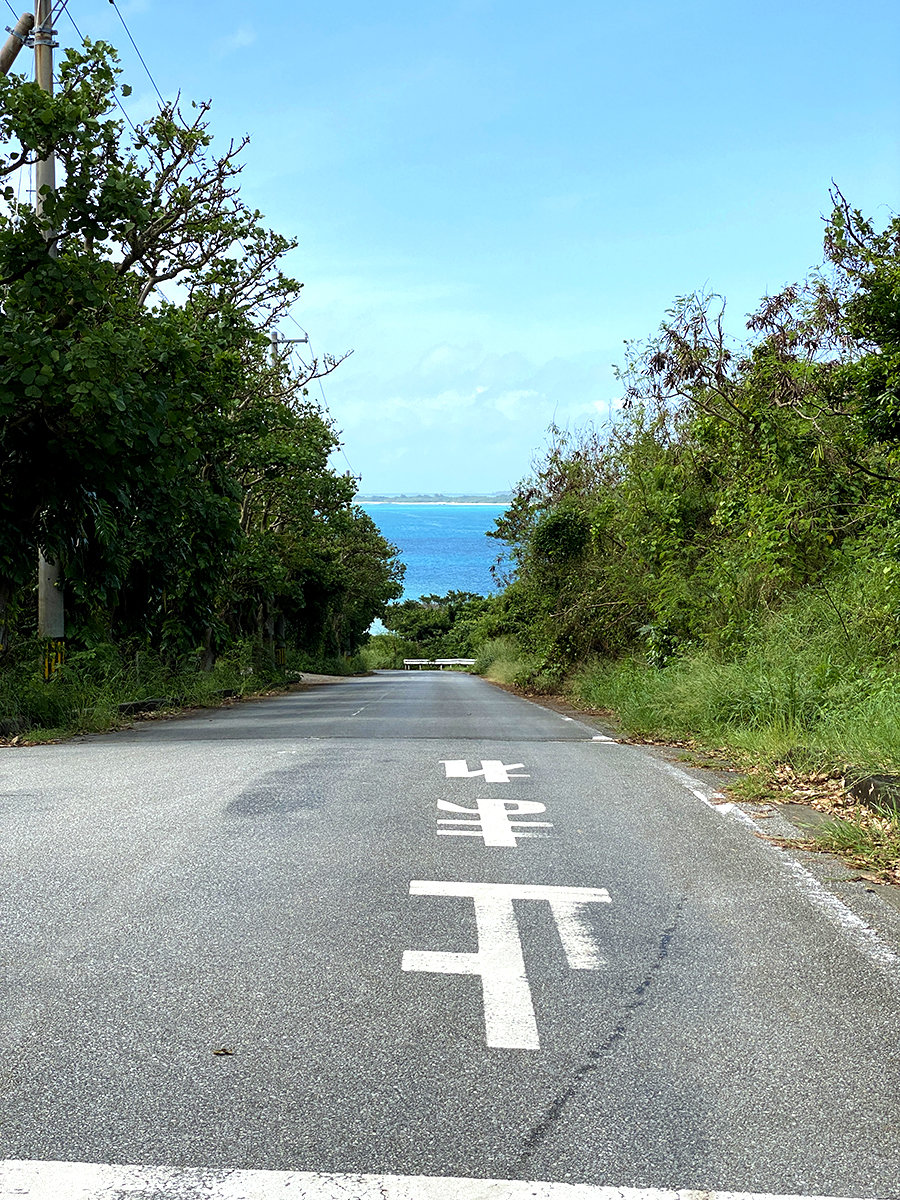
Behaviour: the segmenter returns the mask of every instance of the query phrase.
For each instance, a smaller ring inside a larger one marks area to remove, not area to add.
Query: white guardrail
[[[458,658],[429,660],[425,659],[403,659],[404,669],[408,670],[414,667],[418,669],[425,667],[430,668],[437,667],[443,670],[445,666],[473,666],[476,660],[472,659]]]

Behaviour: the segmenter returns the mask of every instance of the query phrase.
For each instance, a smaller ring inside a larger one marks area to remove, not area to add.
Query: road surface
[[[60,745],[0,750],[0,1160],[0,1199],[318,1197],[590,1200],[630,1194],[648,1198],[693,1190],[761,1196],[900,1197],[900,914],[826,859],[806,864],[757,835],[764,828],[717,795],[715,781],[462,673],[386,673]]]

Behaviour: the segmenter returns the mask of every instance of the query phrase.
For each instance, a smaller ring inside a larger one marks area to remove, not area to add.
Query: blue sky
[[[346,458],[367,492],[495,491],[524,476],[551,420],[574,426],[606,418],[618,395],[611,365],[622,360],[623,340],[650,336],[674,297],[704,287],[726,295],[734,333],[761,295],[801,276],[821,258],[822,221],[832,177],[854,204],[878,217],[898,207],[900,106],[900,7],[882,0],[730,3],[580,0],[447,0],[444,4],[339,1],[258,6],[220,1],[121,0],[121,10],[163,94],[212,99],[216,137],[250,134],[243,193],[276,228],[301,242],[287,266],[306,286],[295,312],[317,352],[354,353],[324,385],[328,406],[344,436]],[[107,0],[69,0],[81,30],[119,46],[138,117],[152,110],[154,94]],[[64,16],[58,24],[64,40],[73,35]]]

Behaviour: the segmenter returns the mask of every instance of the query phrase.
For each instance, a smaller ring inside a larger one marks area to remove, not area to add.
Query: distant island
[[[457,504],[482,504],[499,505],[511,503],[512,491],[507,491],[485,494],[381,494],[361,495],[356,498],[358,503],[381,504],[438,504],[442,505]]]

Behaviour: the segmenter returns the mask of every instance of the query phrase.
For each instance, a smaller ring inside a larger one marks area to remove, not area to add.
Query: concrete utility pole
[[[270,334],[271,360],[273,366],[277,365],[279,361],[279,347],[291,344],[304,343],[308,343],[308,337],[296,338],[284,338],[277,330],[273,330]]]
[[[31,31],[34,25],[34,15],[30,12],[21,15],[13,27],[6,26],[9,37],[0,49],[0,74],[7,75],[21,50],[28,42]],[[9,596],[4,594],[0,599],[3,613],[0,617],[0,657],[4,654],[7,646],[6,606]]]
[[[276,666],[282,669],[286,668],[286,625],[284,615],[280,610],[275,611],[271,597],[264,606],[262,626],[264,645],[269,646]],[[284,345],[309,342],[307,337],[288,339],[281,336],[277,329],[270,332],[271,363],[273,367],[278,367],[280,360],[279,346]]]
[[[8,74],[18,54],[27,41],[35,22],[34,14],[26,13],[21,15],[14,27],[6,27],[10,35],[0,50],[0,72],[4,75]]]
[[[44,676],[48,680],[62,663],[64,655],[65,619],[61,571],[58,563],[47,559],[39,551],[38,574],[38,634],[45,641]],[[53,93],[53,65],[54,33],[51,23],[52,0],[36,0],[33,37],[35,53],[36,81],[41,89],[49,93]],[[55,168],[55,157],[52,152],[47,158],[36,164],[35,178],[36,210],[39,217],[44,213],[46,194],[56,191]],[[48,249],[50,254],[55,257],[57,248],[51,243]]]

